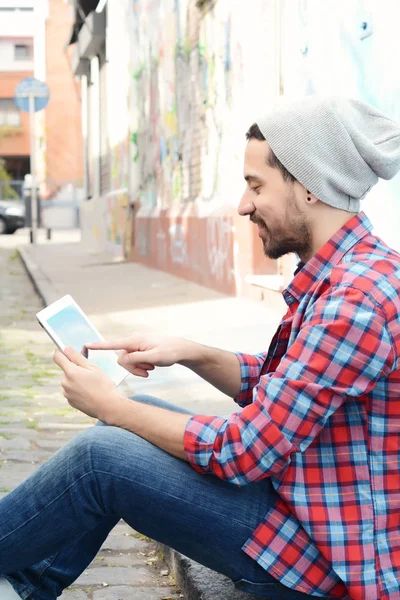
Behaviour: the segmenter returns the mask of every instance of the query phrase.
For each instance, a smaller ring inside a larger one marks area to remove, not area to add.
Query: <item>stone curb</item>
[[[254,594],[250,594],[236,590],[230,579],[204,566],[199,564],[176,551],[160,543],[158,545],[162,552],[164,560],[174,574],[176,581],[184,596],[185,600],[251,600],[255,598]],[[270,598],[265,597],[264,600],[270,600]]]
[[[34,287],[44,306],[48,305],[58,297],[57,293],[52,283],[34,261],[27,250],[21,247],[22,248],[18,248],[18,252],[23,265]]]

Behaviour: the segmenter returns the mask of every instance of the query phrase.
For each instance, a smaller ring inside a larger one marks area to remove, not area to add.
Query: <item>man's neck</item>
[[[310,253],[298,256],[302,263],[306,263],[350,220],[358,213],[352,213],[333,209],[328,211],[322,211],[314,225],[312,232],[312,237],[313,243]]]

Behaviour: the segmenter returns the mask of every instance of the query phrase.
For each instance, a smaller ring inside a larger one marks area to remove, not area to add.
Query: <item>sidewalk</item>
[[[171,275],[136,264],[116,261],[107,256],[94,253],[85,248],[73,234],[66,243],[41,240],[35,245],[19,245],[20,255],[43,303],[48,304],[66,294],[71,294],[89,316],[106,339],[128,335],[132,332],[155,332],[163,334],[181,336],[225,349],[258,352],[266,349],[285,309],[284,301],[277,298],[273,305],[227,296]],[[236,409],[230,399],[183,367],[175,366],[169,369],[158,369],[146,380],[129,376],[124,384],[124,393],[148,393],[202,413],[224,415]],[[173,566],[185,598],[192,600],[251,600],[252,596],[236,592],[228,580],[176,554],[166,551],[165,555]]]

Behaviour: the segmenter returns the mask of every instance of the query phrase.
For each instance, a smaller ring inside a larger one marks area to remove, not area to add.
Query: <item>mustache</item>
[[[249,218],[251,222],[257,225],[263,226],[263,227],[267,228],[267,227],[263,219],[262,219],[254,213],[252,213]]]

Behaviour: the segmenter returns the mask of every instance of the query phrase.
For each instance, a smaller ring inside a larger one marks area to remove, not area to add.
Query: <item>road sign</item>
[[[34,112],[40,111],[46,107],[49,101],[50,93],[47,84],[31,76],[20,81],[15,92],[14,100],[18,108],[23,111],[30,112],[30,98],[33,97],[34,101],[33,106],[34,108]]]
[[[31,141],[30,168],[32,181],[31,198],[31,219],[30,240],[31,244],[36,242],[36,233],[38,217],[37,212],[36,166],[36,154],[35,113],[45,108],[49,101],[50,94],[46,83],[40,81],[33,77],[29,77],[20,81],[15,92],[14,99],[16,104],[19,109],[30,113],[30,133]]]

